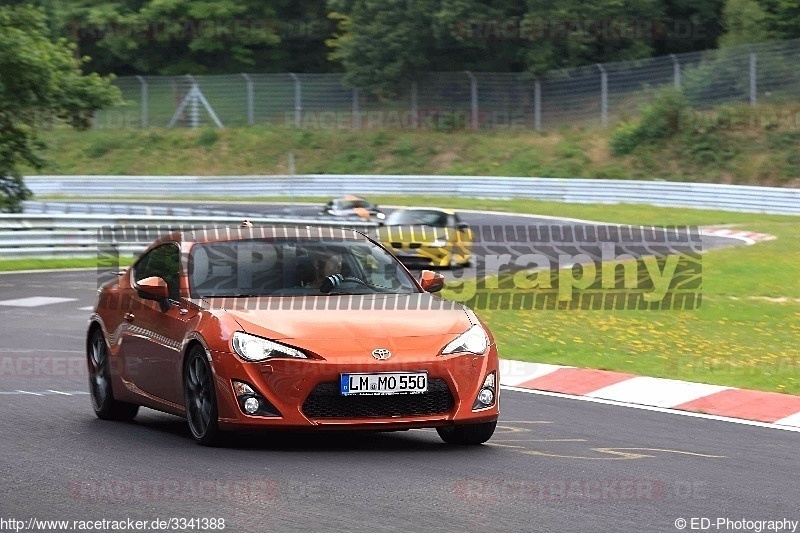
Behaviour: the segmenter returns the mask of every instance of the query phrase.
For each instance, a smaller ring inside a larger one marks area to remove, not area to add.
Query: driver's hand
[[[344,280],[343,276],[339,274],[335,274],[325,278],[325,279],[321,284],[319,290],[323,293],[328,293],[343,282]]]

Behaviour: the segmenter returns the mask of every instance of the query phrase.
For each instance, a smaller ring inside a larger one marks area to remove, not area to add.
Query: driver
[[[315,252],[301,258],[297,266],[297,278],[300,286],[305,287],[318,289],[322,292],[328,292],[342,281],[343,277],[341,274],[342,264],[342,255],[328,252]],[[326,291],[321,290],[324,284]]]
[[[360,282],[360,280],[350,277],[345,277],[342,273],[343,262],[342,255],[337,253],[320,253],[312,260],[313,272],[309,280],[303,286],[319,289],[321,293],[328,293],[343,282],[350,281],[355,281]]]
[[[332,253],[330,254],[322,255],[313,261],[314,271],[314,277],[308,284],[308,286],[319,289],[323,292],[328,292],[334,287],[341,283],[344,277],[341,275],[342,267],[342,256],[339,254]],[[322,290],[326,288],[329,290]]]

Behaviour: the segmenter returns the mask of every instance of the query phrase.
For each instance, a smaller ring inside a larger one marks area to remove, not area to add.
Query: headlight
[[[275,357],[307,358],[307,356],[297,349],[282,345],[272,341],[242,332],[237,332],[233,334],[232,345],[235,352],[247,361],[261,361]]]
[[[380,212],[379,211],[376,215],[377,218],[381,220],[383,220],[387,217],[386,216],[384,213]]]
[[[480,355],[486,352],[489,343],[487,334],[481,326],[477,325],[472,325],[468,330],[452,341],[442,350],[442,355],[446,355],[454,353],[465,352]]]

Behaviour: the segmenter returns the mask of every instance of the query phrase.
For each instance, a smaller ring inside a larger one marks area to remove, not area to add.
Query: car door
[[[182,378],[182,343],[187,333],[189,321],[197,313],[183,304],[180,292],[180,253],[177,243],[167,243],[151,250],[133,266],[132,304],[125,318],[127,324],[123,354],[128,376],[138,388],[146,394],[177,405],[183,405]],[[170,296],[166,301],[153,300],[137,289],[137,282],[150,277],[158,277],[167,282]]]

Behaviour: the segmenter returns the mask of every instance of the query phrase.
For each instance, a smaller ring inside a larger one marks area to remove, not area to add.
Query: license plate
[[[427,392],[427,372],[394,372],[392,373],[363,373],[341,374],[340,391],[342,395],[380,395],[403,394],[415,394]]]

